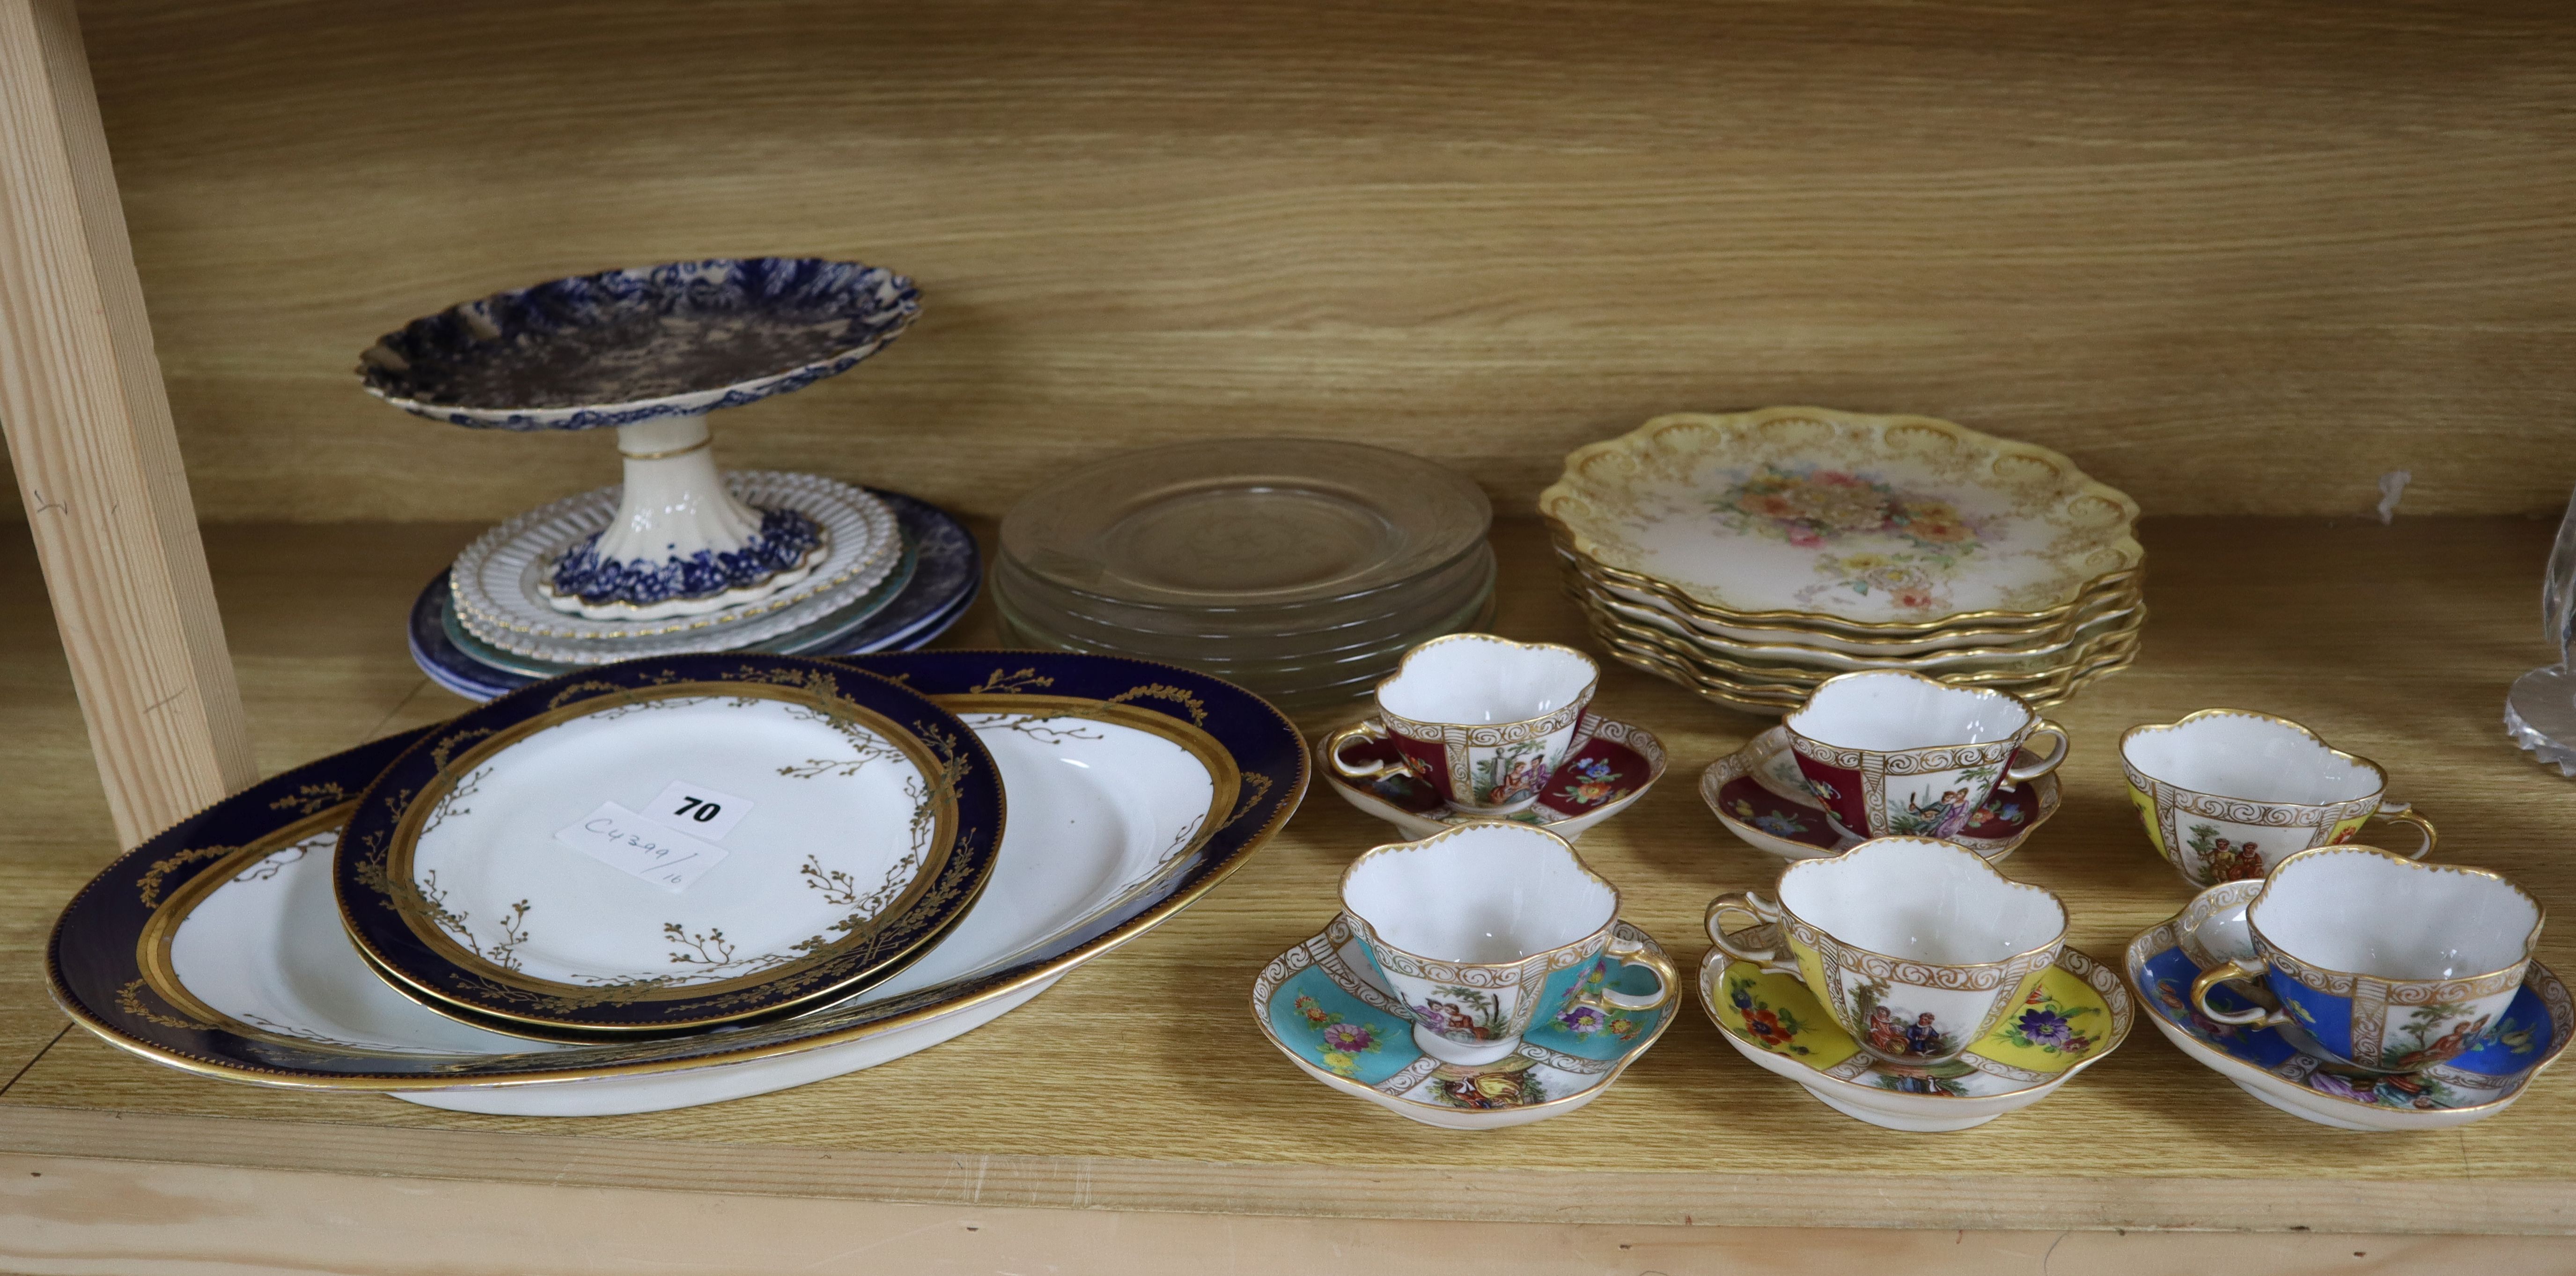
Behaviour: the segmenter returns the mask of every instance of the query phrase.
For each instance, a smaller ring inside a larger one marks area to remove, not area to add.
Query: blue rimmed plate
[[[982,899],[927,955],[880,985],[803,1016],[711,1033],[574,1046],[496,1035],[419,1007],[371,974],[343,931],[331,896],[331,854],[353,798],[392,760],[435,727],[386,739],[302,766],[217,804],[108,865],[65,909],[49,944],[48,975],[55,999],[82,1024],[120,1048],[192,1073],[261,1085],[388,1092],[436,1107],[518,1115],[573,1116],[661,1110],[773,1091],[866,1068],[956,1037],[1037,995],[1075,967],[1166,921],[1233,871],[1295,811],[1307,781],[1304,746],[1291,725],[1258,699],[1220,680],[1152,662],[1052,653],[948,651],[874,656],[852,662],[928,694],[962,718],[995,755],[1017,811]]]
[[[989,875],[1003,827],[1003,785],[990,755],[958,719],[913,690],[849,668],[795,658],[731,654],[628,661],[541,683],[462,715],[397,759],[362,797],[335,852],[335,889],[346,926],[368,960],[407,990],[486,1025],[543,1035],[682,1031],[776,1014],[844,995],[895,972],[964,915]]]

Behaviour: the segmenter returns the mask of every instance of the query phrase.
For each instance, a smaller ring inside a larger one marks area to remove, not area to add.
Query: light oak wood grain
[[[47,1049],[0,1098],[19,1135],[47,1121],[50,1154],[95,1154],[107,1139],[142,1157],[251,1158],[274,1168],[540,1178],[591,1165],[609,1186],[664,1185],[715,1157],[772,1191],[829,1179],[834,1193],[927,1200],[1385,1213],[1349,1185],[1399,1171],[1423,1187],[1419,1213],[1561,1218],[1547,1198],[1498,1185],[1524,1171],[1560,1175],[1591,1217],[1676,1222],[1722,1200],[1734,1221],[1998,1226],[2136,1226],[2549,1230],[2576,1227],[2576,1092],[2552,1073],[2502,1117],[2449,1132],[2372,1137],[2327,1130],[2275,1113],[2178,1054],[2143,1026],[2122,1050],[2041,1106],[1960,1135],[1903,1137],[1844,1119],[1732,1054],[1695,1008],[1602,1101],[1569,1118],[1475,1137],[1420,1128],[1315,1085],[1275,1056],[1241,1009],[1251,974],[1326,918],[1339,868],[1390,832],[1319,790],[1277,839],[1226,885],[1148,938],[1085,968],[1022,1009],[932,1052],[794,1091],[683,1112],[576,1121],[472,1117],[363,1096],[298,1095],[204,1082],[149,1066],[76,1033]],[[2006,868],[2067,898],[2077,946],[2106,959],[2190,892],[2149,850],[2122,794],[2111,745],[2121,727],[2220,703],[2282,712],[2389,766],[2397,790],[2443,826],[2445,860],[2502,869],[2547,900],[2576,897],[2560,830],[2576,789],[2506,745],[2496,718],[2504,685],[2543,656],[2530,605],[2551,528],[2543,521],[2400,519],[2394,526],[2279,520],[2149,520],[2149,624],[2141,662],[2052,713],[2074,733],[2063,811]],[[291,650],[344,686],[349,705],[307,736],[312,754],[463,707],[442,693],[403,687],[402,606],[467,527],[216,529],[217,587],[239,622],[251,714],[264,733],[331,700],[297,685]],[[1691,962],[1700,908],[1718,890],[1767,884],[1778,863],[1728,838],[1693,793],[1696,770],[1765,726],[1631,671],[1606,670],[1600,706],[1663,736],[1675,767],[1660,787],[1584,840],[1583,853],[1623,889],[1633,918]],[[1494,628],[1513,637],[1584,641],[1534,522],[1505,519],[1496,536],[1506,575]],[[295,585],[315,564],[402,561],[343,610],[297,613]],[[64,837],[8,850],[62,895],[113,848]],[[58,744],[8,755],[23,773],[82,776],[86,761],[61,723],[69,705],[27,712],[6,710]],[[0,1023],[59,1025],[55,1011],[0,982]],[[0,893],[0,910],[30,934],[61,900]],[[220,1136],[146,1117],[241,1117]],[[2543,957],[2576,969],[2576,941],[2551,931]],[[991,640],[981,608],[944,645]],[[1968,1176],[1991,1190],[1950,1191],[1933,1176]],[[959,1196],[977,1178],[1004,1196]],[[42,658],[10,647],[0,668]]]
[[[2164,2],[2119,5],[1811,3],[1097,0],[1070,4],[587,3],[405,6],[104,0],[86,7],[103,103],[201,511],[215,519],[492,519],[618,477],[605,439],[494,437],[406,418],[361,394],[350,369],[375,334],[456,301],[570,272],[729,252],[853,255],[914,274],[928,298],[920,327],[859,372],[719,419],[728,464],[816,469],[992,515],[1063,464],[1154,441],[1269,430],[1385,441],[1457,464],[1522,511],[1568,450],[1666,411],[1799,402],[1938,415],[2062,449],[2157,513],[2358,513],[2384,471],[2411,469],[2419,512],[2530,512],[2559,505],[2576,479],[2576,390],[2561,366],[2576,320],[2576,29],[2549,0]]]
[[[88,735],[120,842],[129,845],[255,779],[242,710],[206,567],[73,6],[68,0],[0,1],[0,414],[61,636],[87,711]]]
[[[196,1273],[219,1267],[351,1273],[521,1274],[618,1266],[708,1273],[1058,1273],[1062,1276],[1201,1276],[1209,1272],[1296,1275],[1372,1260],[1424,1276],[1634,1276],[1638,1273],[1899,1271],[1927,1276],[2018,1276],[2046,1272],[2251,1270],[2274,1276],[2497,1270],[2542,1274],[2570,1270],[2563,1238],[2133,1232],[1917,1232],[1587,1223],[1544,1224],[1131,1213],[848,1201],[149,1164],[53,1156],[0,1155],[0,1262],[25,1273]]]

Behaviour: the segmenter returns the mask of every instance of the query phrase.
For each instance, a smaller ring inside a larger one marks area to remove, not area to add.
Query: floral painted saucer
[[[1666,772],[1666,755],[1659,739],[1645,729],[1598,716],[1587,716],[1535,805],[1503,818],[1538,825],[1571,841],[1634,803]],[[1429,784],[1411,775],[1395,775],[1369,782],[1343,777],[1323,754],[1325,741],[1315,745],[1320,763],[1313,772],[1355,808],[1395,825],[1407,839],[1421,839],[1451,826],[1492,817],[1454,811]],[[1352,739],[1344,752],[1351,761],[1402,761],[1391,742]]]
[[[2533,1077],[2554,1062],[2576,1030],[2576,1008],[2561,978],[2537,958],[2531,962],[2522,989],[2482,1046],[2443,1065],[2408,1074],[2370,1074],[2328,1062],[2294,1027],[2266,1028],[2218,1023],[2195,1011],[2190,988],[2204,968],[2254,952],[2244,912],[2265,882],[2245,880],[2211,886],[2179,913],[2133,938],[2124,955],[2127,973],[2149,1011],[2148,1020],[2185,1055],[2219,1073],[2264,1103],[2319,1125],[2360,1131],[2441,1129],[2484,1119],[2512,1105]],[[2270,1002],[2266,993],[2223,984],[2209,998],[2224,1011]]]
[[[1549,978],[1542,1008],[1519,1047],[1496,1063],[1475,1066],[1449,1065],[1423,1053],[1346,917],[1337,915],[1324,931],[1270,961],[1252,989],[1252,1012],[1271,1042],[1308,1074],[1336,1089],[1367,1099],[1409,1119],[1448,1129],[1474,1130],[1523,1125],[1575,1110],[1596,1098],[1669,1027],[1675,1004],[1644,1011],[1602,1011],[1584,997],[1620,976],[1620,962],[1607,957],[1559,972]],[[1616,930],[1660,955],[1653,938],[1623,919]]]
[[[2043,1100],[2078,1072],[2118,1049],[2132,1027],[2133,1002],[2115,972],[2073,948],[2065,948],[2020,1009],[2008,1012],[1984,1041],[1954,1061],[1921,1069],[1890,1064],[1864,1054],[1797,977],[1769,973],[1714,948],[1703,961],[1700,978],[1701,1003],[1739,1053],[1765,1069],[1795,1081],[1828,1107],[1875,1126],[1910,1132],[1946,1132],[1971,1128]],[[1757,949],[1776,945],[1776,927],[1764,924],[1728,935],[1738,948]]]
[[[1763,731],[1737,752],[1711,764],[1702,774],[1700,794],[1726,828],[1748,844],[1784,858],[1800,859],[1836,855],[1859,841],[1836,832],[1826,820],[1823,809],[1808,793],[1789,746],[1789,731],[1784,725]],[[2060,783],[2054,773],[2040,777],[2019,790],[1998,788],[1963,831],[1949,840],[1971,849],[1991,863],[2008,857],[2057,811],[2061,803]]]

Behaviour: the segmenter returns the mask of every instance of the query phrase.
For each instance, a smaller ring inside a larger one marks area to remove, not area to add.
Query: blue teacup
[[[2192,1003],[2218,1022],[2273,1027],[2293,1024],[2336,1062],[2378,1072],[2413,1072],[2445,1062],[2479,1046],[2491,1034],[2521,986],[2544,916],[2538,903],[2507,879],[2487,871],[2418,863],[2373,847],[2345,845],[2306,850],[2278,862],[2246,913],[2255,955],[2210,967],[2194,982]],[[2208,1004],[2213,987],[2260,977],[2281,1009],[2221,1011]]]

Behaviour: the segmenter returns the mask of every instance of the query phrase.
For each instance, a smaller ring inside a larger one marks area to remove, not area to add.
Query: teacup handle
[[[1724,914],[1735,913],[1752,918],[1757,923],[1779,924],[1783,920],[1779,905],[1750,890],[1722,893],[1708,905],[1705,924],[1708,935],[1715,948],[1731,957],[1756,964],[1765,972],[1796,976],[1800,973],[1794,961],[1785,958],[1781,949],[1751,950],[1737,948],[1728,940],[1719,920]]]
[[[1651,994],[1632,994],[1606,989],[1580,999],[1594,1001],[1607,1008],[1642,1011],[1656,1009],[1672,999],[1679,984],[1677,972],[1669,958],[1648,948],[1641,941],[1614,934],[1604,948],[1605,954],[1628,965],[1643,967],[1657,976],[1657,990]]]
[[[2421,845],[2410,853],[2404,853],[2407,858],[2419,860],[2427,856],[2436,845],[2437,833],[2432,823],[2427,818],[2412,810],[2411,804],[2392,800],[2383,800],[2370,818],[2394,824],[2412,825],[2421,834]]]
[[[2212,989],[2223,984],[2261,979],[2269,968],[2262,957],[2238,958],[2204,971],[2194,982],[2191,992],[2191,1004],[2199,1013],[2216,1022],[2234,1025],[2273,1027],[2289,1022],[2288,1013],[2280,1010],[2266,1011],[2257,1006],[2244,1011],[2223,1012],[2210,1007],[2206,998]]]
[[[2070,743],[2068,735],[2062,727],[2047,718],[2040,718],[2022,742],[2022,748],[2027,748],[2032,738],[2044,735],[2053,736],[2057,745],[2050,754],[2037,762],[2025,765],[2014,765],[2008,758],[2005,778],[2009,783],[2017,784],[2033,780],[2052,772],[2065,760]],[[2013,755],[2018,758],[2020,749]]]
[[[1343,756],[1344,748],[1353,740],[1382,741],[1388,738],[1388,731],[1378,719],[1370,718],[1352,723],[1327,734],[1324,753],[1333,769],[1342,776],[1353,779],[1372,780],[1407,773],[1402,761],[1370,763],[1354,767]]]

